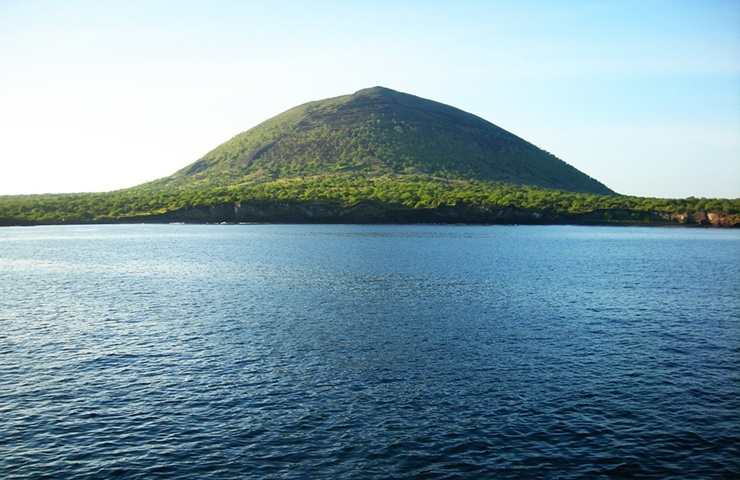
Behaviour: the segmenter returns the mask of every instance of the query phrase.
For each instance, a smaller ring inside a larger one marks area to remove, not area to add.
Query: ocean
[[[562,226],[320,225],[109,225],[0,228],[0,478],[9,479],[431,478],[740,478],[740,230]]]

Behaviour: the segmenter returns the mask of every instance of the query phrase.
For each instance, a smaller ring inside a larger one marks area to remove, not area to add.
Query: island
[[[236,136],[171,176],[112,192],[0,196],[0,226],[19,225],[172,222],[215,223],[257,222],[290,223],[467,223],[494,224],[676,225],[722,227],[740,227],[740,199],[711,199],[701,198],[667,199],[621,195],[553,155],[482,118],[445,104],[382,87],[372,87],[347,95],[306,103],[280,114]]]

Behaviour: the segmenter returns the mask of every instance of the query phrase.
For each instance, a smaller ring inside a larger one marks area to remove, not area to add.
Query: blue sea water
[[[167,478],[175,479],[270,478],[740,478],[740,230],[544,226],[160,225],[0,228],[0,479]]]

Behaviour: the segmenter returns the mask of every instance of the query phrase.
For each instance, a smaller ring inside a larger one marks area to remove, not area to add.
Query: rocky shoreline
[[[666,212],[617,209],[597,210],[585,213],[561,213],[548,210],[530,210],[513,207],[502,207],[496,208],[462,204],[424,209],[416,209],[399,205],[374,202],[362,202],[349,207],[337,203],[324,201],[302,202],[252,201],[206,206],[197,206],[176,210],[162,214],[116,218],[74,219],[58,222],[38,223],[0,219],[0,226],[56,224],[152,223],[336,223],[359,224],[518,224],[554,225],[563,224],[585,225],[668,226],[740,228],[740,215],[717,212]]]

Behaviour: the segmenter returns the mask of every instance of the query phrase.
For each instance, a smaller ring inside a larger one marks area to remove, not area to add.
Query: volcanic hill
[[[220,145],[197,161],[158,183],[165,185],[181,185],[203,183],[224,185],[236,183],[268,181],[278,178],[345,173],[377,176],[381,175],[416,174],[437,177],[489,181],[591,193],[606,194],[613,193],[609,188],[551,154],[481,118],[448,105],[382,87],[372,87],[352,94],[307,103],[293,108],[270,119]]]

